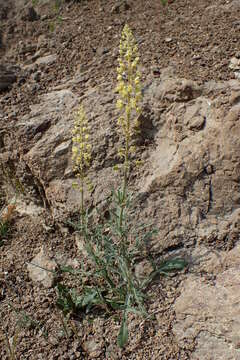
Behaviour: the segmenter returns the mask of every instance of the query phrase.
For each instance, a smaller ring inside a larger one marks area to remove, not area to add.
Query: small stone
[[[44,252],[44,251],[43,247],[38,254],[32,259],[31,263],[28,264],[27,268],[29,273],[29,277],[30,277],[32,281],[41,283],[44,287],[49,288],[53,286],[54,281],[55,277],[53,272],[55,271],[57,265],[55,261],[50,259]]]
[[[109,51],[109,49],[108,48],[100,47],[96,50],[97,55],[101,56],[108,53]]]
[[[130,8],[130,6],[127,1],[119,1],[112,7],[111,12],[111,13],[115,13],[119,14],[120,12],[129,10]]]
[[[236,71],[234,72],[235,78],[240,79],[240,71]]]
[[[172,42],[172,38],[170,37],[166,37],[165,40],[166,43],[168,43]]]
[[[198,117],[193,119],[192,119],[191,123],[189,125],[189,129],[195,131],[193,130],[198,131],[203,129],[205,125],[205,118],[203,117]]]
[[[229,66],[230,69],[236,70],[240,70],[240,59],[239,59],[235,57],[234,57],[232,58],[231,58]]]
[[[38,37],[37,46],[38,49],[43,48],[47,46],[48,41],[45,35],[43,34],[42,34]]]
[[[71,144],[71,140],[69,140],[67,141],[62,143],[57,146],[54,151],[55,156],[60,156],[66,154],[70,148]]]
[[[41,17],[42,22],[43,21],[44,21],[48,19],[49,19],[49,15],[45,14]]]
[[[56,337],[51,335],[51,336],[48,337],[48,341],[51,345],[56,346],[58,345],[59,341]]]
[[[57,55],[55,54],[51,54],[53,55],[48,55],[37,59],[36,62],[39,65],[50,65],[56,62],[57,58]]]
[[[90,339],[90,340],[84,342],[83,345],[83,349],[88,353],[91,358],[98,358],[101,354],[103,350],[103,340],[100,340],[100,342],[95,341],[94,339]]]
[[[140,280],[145,278],[149,276],[153,270],[153,268],[150,262],[146,260],[141,261],[143,262],[138,263],[135,267],[135,273],[136,277]]]
[[[194,55],[193,58],[193,60],[200,60],[201,58],[201,56],[199,55]]]

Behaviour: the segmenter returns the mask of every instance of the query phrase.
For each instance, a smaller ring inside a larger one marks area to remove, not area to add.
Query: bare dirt
[[[138,42],[142,66],[143,80],[160,76],[163,68],[174,65],[176,76],[196,81],[200,85],[211,80],[229,80],[234,78],[233,70],[229,69],[229,60],[239,52],[240,24],[240,1],[212,0],[174,0],[164,7],[159,0],[117,1],[109,0],[67,1],[57,10],[53,8],[53,1],[39,1],[35,11],[41,16],[38,20],[30,21],[28,11],[31,1],[17,1],[15,5],[12,1],[0,3],[0,63],[20,67],[16,69],[18,79],[11,88],[0,92],[0,133],[6,130],[10,140],[14,139],[17,124],[25,114],[29,113],[30,105],[37,103],[40,95],[61,84],[63,78],[71,78],[77,74],[82,75],[82,81],[73,88],[75,95],[82,96],[86,90],[108,80],[115,86],[118,47],[121,31],[125,23],[129,24]],[[43,246],[51,259],[56,259],[61,263],[69,259],[77,258],[77,251],[74,238],[63,225],[55,224],[50,216],[40,215],[38,221],[16,213],[12,220],[11,231],[7,239],[0,248],[0,337],[0,359],[8,359],[5,333],[12,342],[18,330],[16,353],[16,359],[26,360],[79,359],[190,359],[195,346],[194,341],[179,346],[171,328],[176,315],[172,306],[179,293],[179,286],[185,277],[184,273],[168,278],[161,278],[149,291],[148,309],[155,319],[143,322],[134,315],[130,320],[130,339],[127,348],[121,351],[116,347],[116,340],[119,324],[113,317],[107,318],[100,316],[95,318],[89,315],[72,320],[73,327],[77,332],[77,336],[69,328],[69,338],[63,331],[62,320],[55,305],[56,293],[54,288],[47,289],[31,281],[27,269],[27,265]],[[38,50],[43,52],[44,56],[55,54],[56,58],[50,64],[36,66],[34,56]],[[39,77],[36,82],[32,77],[39,71]],[[1,186],[3,181],[3,172],[0,181]],[[16,152],[18,142],[16,138]]]

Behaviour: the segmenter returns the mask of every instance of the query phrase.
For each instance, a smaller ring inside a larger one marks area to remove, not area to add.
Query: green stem
[[[129,154],[129,130],[130,114],[128,114],[127,117],[127,127],[125,140],[126,140],[125,148],[125,152],[124,169],[124,173],[122,189],[122,197],[120,206],[121,208],[119,222],[120,228],[122,231],[123,215],[125,207],[126,196],[127,190],[128,170],[129,166],[129,158],[128,160]]]
[[[119,223],[121,234],[123,234],[122,228],[123,222],[123,217],[126,203],[127,185],[128,178],[129,164],[129,144],[131,135],[130,134],[131,107],[130,108],[131,98],[131,94],[128,93],[126,109],[125,115],[126,117],[125,140],[125,146],[124,167],[124,173],[122,189],[122,197],[120,207],[121,207],[120,214]],[[128,62],[128,80],[127,82],[129,86],[131,83],[132,76],[131,65],[131,60],[129,57]],[[122,247],[122,251],[124,255],[126,250],[125,245],[124,236],[122,235],[121,243]]]
[[[127,182],[129,166],[129,151],[130,131],[130,121],[131,115],[130,110],[126,114],[126,120],[125,139],[125,143],[126,141],[125,148],[124,169],[124,175],[122,189],[122,200],[121,204],[120,221],[119,220],[120,225],[120,229],[122,229],[123,215],[125,204],[127,189]],[[128,59],[128,79],[127,84],[131,84],[132,73],[131,70],[131,59]],[[128,92],[127,102],[127,106],[126,108],[130,109],[131,98],[131,97]]]
[[[81,208],[80,210],[81,212],[81,229],[83,232],[84,220],[84,179],[82,175],[81,177],[81,183],[80,187],[81,197],[81,206],[80,204]]]
[[[71,334],[69,334],[67,326],[65,317],[63,317],[60,313],[60,319],[64,330],[65,334],[67,337],[68,339],[70,335]]]

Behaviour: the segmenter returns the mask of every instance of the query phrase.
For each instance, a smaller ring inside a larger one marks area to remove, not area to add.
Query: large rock
[[[142,133],[139,141],[140,147],[136,157],[142,157],[144,164],[140,171],[135,170],[135,181],[133,185],[139,196],[135,213],[136,217],[153,219],[160,230],[154,244],[156,250],[194,245],[196,241],[211,242],[215,241],[221,246],[227,241],[230,246],[236,241],[240,227],[240,217],[233,214],[240,207],[240,122],[240,106],[239,102],[240,82],[236,80],[218,83],[210,82],[200,87],[192,81],[176,78],[164,70],[161,79],[152,80],[144,87],[144,111],[140,120]],[[79,102],[83,103],[89,120],[90,138],[93,148],[93,161],[89,172],[94,188],[91,197],[85,197],[95,205],[104,203],[109,195],[113,186],[121,182],[112,169],[119,161],[117,154],[121,141],[116,124],[118,115],[115,109],[115,98],[110,84],[104,83],[88,90],[79,100],[71,90],[73,82],[62,82],[68,89],[55,90],[40,97],[40,103],[31,107],[31,112],[18,122],[21,147],[23,154],[21,158],[41,186],[45,197],[55,214],[74,211],[79,207],[80,199],[79,191],[71,187],[74,180],[71,156],[71,131],[73,127],[73,111]]]
[[[72,183],[74,180],[71,149],[71,141],[73,125],[74,111],[81,100],[84,104],[91,129],[91,141],[93,144],[93,162],[91,167],[91,171],[97,171],[99,176],[94,178],[94,185],[99,185],[97,192],[98,193],[96,201],[100,202],[105,199],[106,194],[110,194],[111,190],[110,184],[114,175],[112,169],[117,160],[114,148],[114,139],[117,136],[115,132],[110,130],[115,120],[111,117],[111,111],[114,111],[113,97],[110,93],[108,89],[103,89],[103,93],[97,89],[91,89],[80,101],[71,90],[57,90],[42,96],[40,104],[31,106],[31,113],[23,117],[18,123],[19,131],[22,142],[22,147],[25,154],[22,158],[31,171],[33,176],[37,178],[38,182],[42,184],[47,200],[53,209],[72,211],[74,208],[79,207],[80,201],[80,195],[79,191],[72,188]],[[111,148],[110,152],[107,148]]]
[[[235,223],[230,220],[234,210],[238,209],[240,204],[240,194],[238,185],[240,178],[239,153],[240,147],[240,122],[240,108],[239,103],[229,104],[228,109],[219,102],[208,97],[208,86],[203,87],[201,93],[191,90],[192,98],[186,102],[179,99],[178,81],[173,89],[173,79],[159,80],[159,85],[153,84],[145,91],[145,98],[153,114],[154,125],[157,130],[154,139],[154,147],[149,152],[149,157],[146,161],[145,168],[146,172],[139,181],[139,186],[143,201],[141,208],[142,216],[146,214],[156,218],[160,229],[160,235],[156,246],[183,245],[192,244],[196,241],[223,241],[226,234],[221,233],[222,223],[227,221],[229,230],[227,236],[229,243],[235,238],[239,228],[239,217]],[[215,97],[220,92],[219,88],[224,86],[225,92],[229,84],[214,85]],[[232,83],[232,90],[239,92],[240,88],[240,83],[236,81]]]
[[[202,264],[200,268],[204,267],[204,277],[196,274],[201,270],[196,265],[195,274],[189,276],[185,282],[180,296],[175,303],[176,320],[173,327],[173,331],[180,346],[184,348],[189,344],[194,341],[196,345],[195,350],[191,357],[192,360],[225,360],[240,359],[240,323],[239,319],[240,309],[240,279],[239,275],[240,269],[240,245],[227,253],[222,252],[217,255],[213,253],[206,259],[206,252],[200,256]]]

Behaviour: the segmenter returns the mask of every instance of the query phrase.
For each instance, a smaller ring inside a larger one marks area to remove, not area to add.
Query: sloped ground
[[[3,110],[9,114],[10,118],[24,113],[28,108],[29,103],[36,101],[38,95],[45,92],[49,87],[60,83],[63,77],[86,73],[84,79],[76,88],[77,94],[83,94],[85,88],[115,77],[115,70],[117,62],[117,50],[121,31],[124,23],[128,22],[138,39],[141,58],[145,77],[152,74],[152,67],[159,71],[170,65],[174,65],[177,76],[194,80],[200,83],[210,80],[225,80],[233,77],[233,71],[228,68],[229,61],[239,50],[239,2],[220,0],[211,2],[207,1],[173,1],[168,7],[163,8],[160,1],[128,1],[126,8],[125,2],[107,1],[85,1],[78,3],[69,3],[68,7],[64,7],[61,13],[63,21],[54,25],[55,29],[52,34],[49,30],[56,17],[51,7],[47,4],[39,10],[45,20],[31,21],[21,20],[24,16],[22,7],[23,1],[16,2],[17,8],[15,15],[2,23],[3,42],[6,50],[6,61],[15,64],[30,64],[34,62],[33,56],[39,47],[42,54],[46,53],[58,55],[56,60],[44,69],[37,84],[29,82],[30,73],[34,72],[31,66],[20,79],[21,87],[17,84],[11,93],[3,99]],[[13,106],[22,104],[15,109]]]
[[[18,74],[18,79],[10,90],[3,91],[0,96],[0,153],[2,162],[12,166],[23,183],[25,190],[24,201],[18,203],[11,236],[0,250],[0,274],[1,328],[13,338],[17,319],[21,318],[22,328],[18,338],[17,359],[221,359],[239,359],[239,323],[234,319],[240,307],[236,297],[238,261],[228,261],[239,251],[234,246],[239,238],[239,96],[240,86],[233,69],[229,67],[230,59],[239,57],[240,7],[239,1],[172,1],[165,9],[159,1],[95,1],[69,2],[60,9],[61,22],[57,17],[50,1],[44,1],[35,8],[41,19],[28,12],[29,3],[18,0],[15,4],[0,2],[1,30],[0,49],[3,62]],[[189,269],[193,274],[179,274],[172,278],[162,279],[149,290],[149,312],[155,314],[154,320],[143,322],[135,317],[130,320],[130,339],[128,347],[121,353],[115,344],[119,325],[114,320],[101,317],[76,321],[78,340],[72,333],[68,340],[62,332],[62,322],[54,304],[56,296],[54,289],[41,286],[30,279],[27,264],[43,248],[49,259],[64,264],[79,258],[75,238],[61,222],[76,206],[77,195],[71,192],[70,131],[72,125],[71,110],[80,99],[84,102],[95,133],[93,140],[96,150],[96,158],[92,172],[96,187],[93,197],[93,204],[101,204],[105,195],[105,188],[117,181],[111,170],[116,160],[115,114],[113,90],[115,83],[118,45],[121,31],[125,22],[129,23],[139,43],[144,83],[145,112],[143,124],[143,138],[139,153],[145,161],[143,169],[133,173],[131,184],[140,196],[135,218],[147,217],[159,226],[160,233],[154,246],[156,254],[189,254],[192,264]],[[208,307],[209,299],[224,297],[220,314],[214,302]],[[7,359],[4,337],[1,332],[1,358]],[[198,246],[203,243],[210,258],[205,259]],[[211,262],[219,264],[214,256],[217,250],[217,257],[225,260],[216,269]],[[15,190],[13,185],[8,181],[8,194]],[[23,312],[29,315],[37,324],[23,316]],[[209,319],[210,327],[201,325]],[[232,251],[226,259],[225,249]],[[51,212],[44,210],[44,206],[50,206]],[[234,292],[228,285],[230,277]],[[197,293],[190,302],[192,292]],[[194,263],[200,258],[200,265]],[[108,143],[103,142],[104,134]]]

